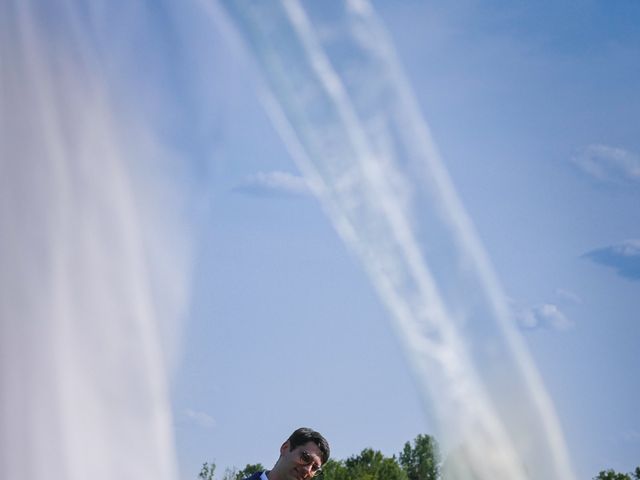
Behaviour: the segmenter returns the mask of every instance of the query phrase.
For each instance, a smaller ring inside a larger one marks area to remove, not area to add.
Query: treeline
[[[242,480],[259,471],[263,471],[267,469],[262,464],[259,463],[255,464],[247,464],[245,468],[241,470],[235,469],[237,468],[226,469],[222,476],[222,480]],[[214,480],[216,467],[215,463],[204,463],[198,476],[198,480]]]
[[[460,454],[452,453],[446,460],[442,461],[439,447],[437,441],[430,435],[420,434],[411,442],[406,442],[401,452],[390,457],[385,456],[379,451],[368,448],[364,449],[360,454],[354,455],[344,460],[330,460],[323,466],[321,475],[314,478],[320,480],[472,480],[476,477],[471,470],[465,467],[465,462],[455,461]],[[266,470],[261,464],[247,464],[242,470],[232,469],[227,469],[224,473],[221,480],[243,480],[255,472]],[[627,473],[617,472],[611,469],[602,471],[592,480],[640,480],[640,465],[633,472]],[[215,464],[205,463],[198,477],[199,480],[214,480]]]
[[[329,460],[323,467],[323,480],[440,480],[440,454],[438,445],[434,438],[428,435],[418,435],[412,443],[406,442],[402,451],[396,456],[386,457],[379,451],[368,448],[363,450],[360,454],[352,456],[344,460]]]
[[[617,472],[612,469],[601,471],[595,478],[594,476],[594,480],[640,480],[640,466],[636,467],[634,471],[629,473],[621,473]]]

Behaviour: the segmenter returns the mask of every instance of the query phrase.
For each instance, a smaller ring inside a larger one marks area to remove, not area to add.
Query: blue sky
[[[459,196],[473,221],[512,305],[513,315],[556,407],[578,478],[589,478],[605,467],[632,470],[640,452],[640,419],[635,402],[640,388],[637,315],[640,162],[640,136],[638,132],[640,61],[640,8],[636,2],[460,2],[379,2],[372,2],[386,26]],[[306,423],[326,433],[338,459],[370,446],[392,455],[418,433],[433,431],[407,362],[384,309],[356,258],[344,246],[316,199],[307,193],[297,168],[263,110],[255,89],[257,68],[232,37],[209,31],[208,58],[213,82],[211,124],[205,208],[198,238],[191,310],[186,328],[183,360],[174,380],[174,405],[178,452],[185,478],[192,476],[201,462],[214,460],[221,468],[259,461],[268,466],[275,461],[279,442],[295,427]]]
[[[371,142],[356,152],[393,154],[395,148],[411,152],[420,129],[411,121],[387,130],[373,121],[345,136],[335,125],[329,101],[307,116],[294,109],[299,98],[276,81],[266,54],[257,62],[243,42],[257,32],[236,22],[243,14],[226,15],[222,4],[202,1],[187,4],[147,3],[56,8],[32,5],[47,44],[24,42],[9,59],[27,72],[40,60],[55,87],[48,88],[46,78],[29,79],[24,90],[45,91],[79,140],[94,139],[92,127],[116,132],[132,158],[132,184],[144,187],[136,195],[144,222],[174,227],[144,241],[156,248],[149,255],[151,281],[171,362],[171,401],[180,479],[194,479],[202,463],[215,462],[220,470],[257,462],[272,466],[282,441],[297,426],[308,425],[326,434],[334,458],[341,459],[371,447],[393,455],[420,432],[443,436],[454,423],[437,417],[438,402],[423,393],[438,382],[425,376],[406,331],[399,329],[390,293],[381,288],[379,256],[363,262],[369,252],[384,252],[389,239],[370,209],[377,197],[339,197],[344,190],[327,188],[318,200],[302,176],[295,141],[280,138],[271,97],[289,120],[300,113],[293,129],[323,175],[348,163],[349,142],[363,129]],[[339,19],[340,2],[304,3],[311,28],[343,81],[361,120],[385,109],[365,100],[379,88],[396,85],[410,104],[380,102],[405,120],[415,108],[425,120],[453,185],[501,284],[510,324],[522,339],[553,402],[577,478],[590,478],[606,467],[630,472],[640,459],[639,366],[640,206],[640,3],[631,0],[534,3],[466,0],[460,2],[379,0],[371,3],[387,30],[409,87],[370,60],[385,49],[383,40],[359,50],[342,37],[343,32],[368,34]],[[460,218],[439,218],[441,200],[407,162],[390,175],[389,216],[399,225],[412,224],[417,244],[469,349],[472,365],[494,400],[498,394],[480,352],[496,344],[507,352],[507,335],[476,310],[484,283],[468,280],[457,251],[442,225]],[[294,45],[284,53],[296,61],[279,81],[299,81],[305,65],[304,46]],[[342,213],[366,233],[354,240],[340,221]],[[185,319],[177,328],[171,321],[184,294],[187,298]],[[63,51],[81,61],[83,70],[55,62]],[[300,91],[315,99],[321,87],[303,82]],[[117,121],[92,122],[110,115],[101,99],[109,99]],[[276,29],[272,38],[286,42],[294,28]],[[29,65],[19,48],[42,55]],[[10,91],[22,92],[20,82],[8,74]],[[304,123],[313,117],[327,122],[314,130]],[[96,162],[111,162],[108,153],[96,152]],[[86,98],[98,98],[92,110],[83,107]],[[188,275],[177,266],[188,257]],[[267,85],[275,86],[273,97],[266,95]],[[407,203],[405,213],[390,207]],[[373,70],[348,69],[353,63]],[[14,16],[10,2],[2,8]]]

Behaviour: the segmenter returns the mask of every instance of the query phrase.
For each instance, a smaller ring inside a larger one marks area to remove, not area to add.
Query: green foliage
[[[242,480],[248,477],[257,472],[266,470],[262,464],[258,463],[256,464],[247,464],[242,470],[235,472],[235,476],[234,480]]]
[[[206,462],[203,465],[201,470],[198,476],[198,479],[207,480],[213,480],[216,467],[215,463],[211,462],[213,463],[210,464]]]
[[[343,461],[329,460],[323,467],[323,480],[408,480],[405,473],[398,464],[394,457],[385,457],[381,452],[368,448],[362,451],[359,455],[355,455]]]
[[[395,456],[390,458],[384,458],[379,468],[378,473],[378,478],[381,480],[407,480],[408,478],[406,473],[400,466],[397,462]]]
[[[616,472],[611,469],[605,471],[601,471],[593,480],[632,480],[630,476],[626,474]]]
[[[322,476],[321,480],[349,480],[349,473],[343,461],[338,461],[330,459],[322,466],[321,475]]]
[[[399,455],[399,462],[402,468],[406,473],[409,480],[437,480],[440,476],[440,457],[438,444],[434,438],[428,435],[424,435],[420,434],[413,440],[413,447],[410,442],[406,442],[402,451]]]
[[[640,480],[640,465],[631,473],[619,473],[612,469],[605,470],[600,472],[593,480]]]

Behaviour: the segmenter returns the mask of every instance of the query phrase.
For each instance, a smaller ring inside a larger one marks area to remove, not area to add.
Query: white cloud
[[[599,181],[609,183],[617,183],[640,182],[640,158],[636,155],[624,149],[598,144],[592,144],[585,148],[571,159],[572,163],[585,173]]]
[[[546,303],[527,308],[515,307],[515,317],[517,322],[521,328],[529,330],[538,329],[547,329],[559,331],[565,331],[574,327],[575,323],[570,319],[559,309],[557,305],[549,303]]]
[[[211,416],[203,412],[195,411],[191,409],[187,409],[184,411],[184,415],[198,425],[205,428],[213,428],[216,422]]]
[[[260,172],[247,178],[233,189],[234,191],[256,196],[297,196],[310,194],[310,190],[306,181],[303,177],[286,172],[276,171],[270,172]]]
[[[553,304],[544,304],[534,308],[534,311],[537,317],[540,318],[541,322],[546,324],[556,330],[567,330],[574,326],[574,324],[563,312],[559,310],[557,306]]]

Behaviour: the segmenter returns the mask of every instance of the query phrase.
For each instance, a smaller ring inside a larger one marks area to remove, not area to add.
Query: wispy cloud
[[[635,154],[624,149],[600,144],[593,144],[588,146],[571,158],[572,163],[584,173],[601,182],[619,184],[640,183],[640,158]]]
[[[631,429],[624,432],[623,431],[622,438],[627,442],[640,442],[640,431],[638,430]]]
[[[559,331],[565,331],[574,327],[575,323],[570,319],[559,309],[557,305],[549,303],[546,303],[526,308],[515,308],[515,317],[520,327],[527,330],[544,329]]]
[[[247,195],[268,197],[275,196],[303,196],[311,193],[306,180],[302,177],[290,173],[277,171],[271,172],[260,172],[247,178],[241,183],[232,189],[233,191]]]
[[[252,2],[223,2],[252,46],[261,45],[253,51],[273,87],[269,113],[299,166],[311,181],[338,233],[360,258],[383,302],[388,308],[430,409],[436,410],[449,438],[465,438],[469,443],[467,458],[475,471],[488,478],[497,470],[506,478],[526,478],[513,438],[520,436],[522,423],[510,421],[513,411],[487,395],[493,379],[482,376],[471,357],[476,353],[482,358],[485,349],[466,349],[462,331],[458,329],[424,254],[407,200],[413,201],[401,184],[425,187],[435,215],[423,215],[452,237],[451,244],[478,280],[478,289],[489,301],[488,326],[496,329],[495,344],[502,343],[517,376],[512,387],[522,390],[520,412],[529,408],[538,413],[525,428],[528,440],[538,455],[540,471],[531,473],[535,477],[573,479],[564,442],[549,399],[519,338],[506,329],[512,327],[501,319],[508,313],[500,286],[441,161],[383,27],[364,1],[350,0],[344,38],[359,60],[356,64],[328,59],[332,49],[324,50],[303,7],[297,1],[285,0],[272,9],[256,10]],[[283,21],[287,35],[272,36],[271,27]],[[486,450],[501,452],[488,460]],[[387,135],[381,146],[380,131]],[[383,148],[389,143],[396,148]]]
[[[558,302],[564,305],[575,305],[582,304],[582,298],[577,294],[566,289],[558,288],[555,292]]]
[[[616,244],[593,250],[582,255],[583,258],[586,258],[595,262],[615,269],[617,274],[625,278],[632,280],[640,280],[640,240],[632,239]]]
[[[206,413],[192,410],[193,409],[186,409],[183,414],[189,419],[198,425],[205,428],[213,428],[216,422],[213,417],[212,417]]]

